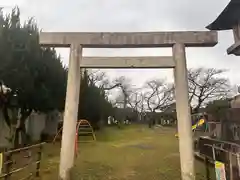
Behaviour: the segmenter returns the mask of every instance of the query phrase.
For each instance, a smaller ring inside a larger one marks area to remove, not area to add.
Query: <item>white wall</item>
[[[240,95],[236,95],[238,96],[235,96],[231,102],[231,108],[240,108]]]

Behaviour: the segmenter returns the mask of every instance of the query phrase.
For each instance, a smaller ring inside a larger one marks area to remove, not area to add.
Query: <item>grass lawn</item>
[[[174,135],[174,130],[170,128],[166,128],[150,129],[146,126],[138,125],[131,125],[128,127],[124,127],[122,130],[115,127],[107,128],[96,133],[97,138],[97,142],[89,143],[79,143],[79,152],[73,172],[73,180],[151,180],[180,180],[180,167],[178,147],[178,141]],[[42,169],[42,179],[47,180],[57,179],[57,173],[59,161],[59,149],[60,145],[54,144],[56,145],[47,144],[44,151]],[[196,162],[196,172],[199,180],[204,180],[204,165],[200,162]]]

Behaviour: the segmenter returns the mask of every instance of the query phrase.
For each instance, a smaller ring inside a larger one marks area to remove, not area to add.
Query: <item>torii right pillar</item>
[[[234,44],[226,50],[228,54],[233,54],[237,56],[240,56],[240,0],[231,0],[230,2],[222,12],[217,18],[216,20],[206,27],[210,30],[215,30],[219,31],[224,30],[233,30],[234,42]]]
[[[173,47],[173,56],[176,66],[175,64],[174,73],[175,86],[176,102],[177,114],[178,124],[178,132],[181,136],[181,138],[179,138],[179,146],[180,156],[181,172],[182,180],[194,180],[195,178],[194,165],[194,155],[192,139],[191,121],[189,101],[188,94],[188,89],[187,68],[186,59],[185,46],[184,44],[176,43]],[[180,121],[180,120],[184,120],[185,121]]]

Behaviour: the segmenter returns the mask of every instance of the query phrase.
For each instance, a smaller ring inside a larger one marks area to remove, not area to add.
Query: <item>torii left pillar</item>
[[[74,147],[75,141],[75,131],[72,131],[73,129],[75,130],[76,128],[77,119],[78,115],[78,109],[80,89],[80,81],[81,77],[80,66],[80,62],[82,58],[82,49],[81,45],[77,44],[71,44],[70,49],[70,54],[68,74],[67,87],[65,106],[63,125],[63,131],[61,147],[60,162],[60,166],[59,179],[62,180],[68,180],[70,179],[71,169],[73,167],[74,163],[74,148],[68,148],[70,147]]]

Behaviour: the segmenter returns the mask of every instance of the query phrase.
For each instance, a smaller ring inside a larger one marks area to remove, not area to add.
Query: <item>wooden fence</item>
[[[215,164],[216,161],[223,163],[225,165],[226,179],[229,180],[239,180],[240,178],[240,150],[240,145],[233,143],[218,140],[209,138],[200,138],[199,146],[200,152],[201,155],[204,156],[205,160],[206,174],[206,180],[210,180],[210,172],[209,168],[210,164]]]
[[[9,151],[3,153],[2,168],[2,174],[0,174],[0,180],[11,180],[16,179],[12,176],[16,175],[18,180],[33,179],[34,179],[40,176],[40,165],[42,156],[42,152],[43,146],[46,143],[42,143],[38,144],[22,148]],[[20,173],[34,166],[35,166],[33,171],[27,172],[29,173],[18,174]],[[36,158],[34,161],[33,157],[35,153],[36,154]],[[21,167],[14,167],[14,165],[18,165]],[[21,175],[25,177],[20,178]],[[26,153],[30,153],[27,155],[26,157]],[[25,156],[23,155],[25,152]],[[27,158],[27,163],[26,161]]]

